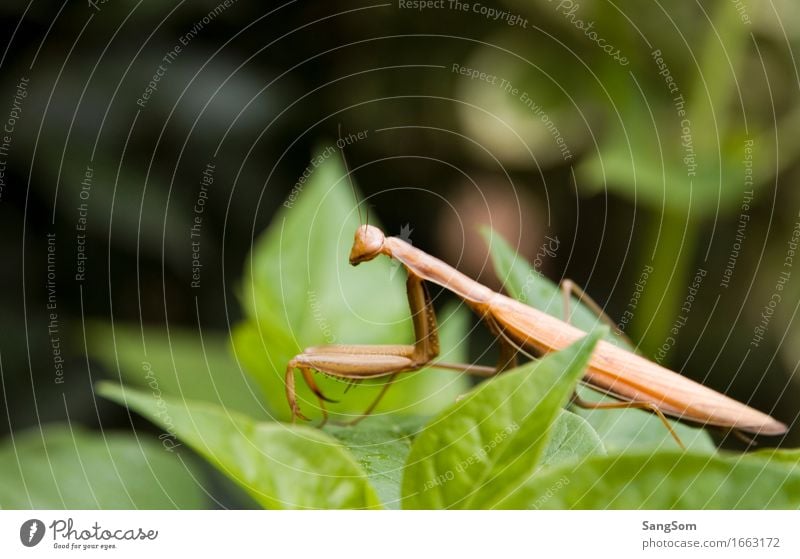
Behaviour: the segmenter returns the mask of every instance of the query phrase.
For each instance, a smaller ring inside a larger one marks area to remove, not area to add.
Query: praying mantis
[[[518,354],[534,357],[562,350],[587,334],[566,322],[487,287],[398,237],[387,236],[377,227],[369,224],[365,222],[356,229],[349,259],[350,265],[357,266],[383,255],[399,262],[407,273],[406,291],[414,329],[414,343],[406,345],[351,345],[337,344],[309,347],[288,362],[285,375],[285,389],[293,423],[297,418],[308,420],[298,406],[294,372],[299,370],[306,384],[318,400],[324,424],[328,417],[325,402],[335,402],[323,394],[313,377],[315,371],[349,382],[385,377],[387,381],[363,414],[349,423],[354,424],[372,413],[398,375],[432,367],[489,377],[516,366]],[[666,417],[697,425],[725,429],[749,441],[743,433],[758,435],[782,435],[788,430],[786,425],[768,415],[653,362],[638,354],[602,340],[597,343],[583,377],[583,383],[597,391],[613,398],[617,402],[588,402],[573,394],[574,405],[588,409],[610,409],[639,408],[657,415],[680,447],[685,448]],[[435,361],[440,351],[436,314],[425,282],[436,284],[454,293],[484,322],[499,344],[499,359],[496,367]],[[568,319],[573,294],[621,335],[622,331],[582,289],[567,279],[560,283],[564,315]],[[342,156],[348,180],[350,172],[342,149]]]
[[[407,296],[413,323],[414,343],[409,345],[327,345],[307,348],[288,363],[285,376],[286,394],[293,418],[308,419],[302,413],[297,402],[294,373],[299,370],[304,380],[318,399],[325,422],[327,415],[324,402],[333,402],[323,394],[314,380],[313,372],[317,371],[342,380],[353,381],[383,377],[388,377],[377,397],[355,422],[371,414],[398,374],[416,371],[427,366],[454,370],[482,376],[492,376],[516,365],[518,353],[541,355],[561,350],[587,334],[568,323],[487,287],[398,237],[387,236],[376,226],[365,224],[357,228],[349,258],[350,265],[357,266],[383,255],[400,262],[407,272]],[[584,375],[583,383],[618,402],[586,402],[575,395],[572,400],[577,406],[593,409],[638,408],[657,414],[679,445],[683,446],[665,416],[689,423],[726,429],[738,434],[782,435],[788,427],[772,417],[655,363],[638,354],[601,340],[597,344]],[[496,367],[435,362],[440,350],[435,312],[425,282],[434,283],[452,292],[479,316],[499,342],[500,356]],[[604,320],[611,321],[596,304],[570,280],[560,282],[567,318],[570,301],[573,294],[586,301]]]

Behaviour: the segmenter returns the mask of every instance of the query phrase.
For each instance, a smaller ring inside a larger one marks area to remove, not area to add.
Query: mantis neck
[[[413,274],[425,280],[439,285],[453,292],[467,302],[479,307],[489,302],[494,294],[492,290],[474,280],[442,261],[414,247],[406,241],[396,237],[387,237],[384,242],[384,254],[401,262],[407,269],[409,274]]]

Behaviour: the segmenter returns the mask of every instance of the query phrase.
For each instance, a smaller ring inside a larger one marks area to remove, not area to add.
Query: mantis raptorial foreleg
[[[299,369],[307,385],[317,397],[323,416],[323,425],[327,420],[328,415],[324,403],[333,401],[322,393],[313,378],[313,371],[318,371],[338,379],[357,381],[372,378],[389,377],[374,400],[363,413],[347,424],[355,424],[373,412],[399,373],[415,371],[428,366],[485,377],[492,376],[516,364],[516,349],[502,337],[498,337],[501,349],[498,367],[492,367],[470,364],[432,362],[440,353],[437,321],[430,296],[421,278],[409,272],[407,282],[407,296],[413,324],[415,340],[414,345],[332,345],[309,347],[290,361],[286,370],[286,391],[293,421],[297,418],[309,420],[301,411],[297,402],[294,372]]]
[[[339,379],[358,380],[388,376],[419,369],[434,359],[439,354],[439,344],[436,320],[431,300],[421,279],[410,273],[407,282],[407,293],[414,329],[415,341],[414,345],[329,345],[308,348],[289,362],[286,372],[286,392],[293,419],[298,418],[307,419],[300,410],[297,402],[294,378],[295,368],[300,370],[306,383],[319,399],[320,403],[331,400],[323,395],[315,383],[311,372],[315,370]],[[388,389],[389,381],[367,411],[371,412]],[[328,416],[322,404],[323,422]]]

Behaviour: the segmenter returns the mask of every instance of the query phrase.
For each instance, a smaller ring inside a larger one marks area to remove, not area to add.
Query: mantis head
[[[384,233],[376,227],[371,225],[363,225],[358,227],[355,233],[353,245],[349,257],[350,264],[354,266],[373,259],[383,252],[385,238]]]

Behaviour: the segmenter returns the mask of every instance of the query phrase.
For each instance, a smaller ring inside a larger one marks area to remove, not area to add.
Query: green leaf
[[[782,462],[788,465],[800,465],[800,449],[779,449],[771,448],[750,452],[746,455],[748,459],[760,459],[768,461]]]
[[[338,343],[356,343],[375,343],[410,329],[403,274],[397,272],[387,259],[382,258],[356,268],[349,265],[348,258],[354,234],[360,224],[357,207],[344,170],[334,150],[322,149],[312,162],[320,161],[306,183],[301,185],[294,200],[290,197],[255,246],[244,271],[243,303],[251,318],[257,321],[267,320],[281,326],[289,336],[299,344],[331,343],[335,337]]]
[[[76,426],[54,424],[18,433],[4,440],[0,449],[0,509],[202,509],[207,505],[199,474],[190,460],[168,450],[158,442],[147,436],[137,436],[113,432],[95,433]]]
[[[511,296],[524,303],[563,320],[563,306],[559,287],[536,270],[516,253],[499,234],[487,228],[482,231],[491,251],[495,272]],[[591,410],[575,409],[576,413],[587,419],[600,436],[607,450],[657,449],[675,447],[674,440],[659,418],[641,410]],[[670,424],[688,448],[699,451],[713,451],[715,447],[709,435],[705,431],[674,422]],[[570,321],[573,325],[588,332],[602,322],[595,313],[573,297],[571,303],[572,315]],[[610,331],[603,339],[631,351],[631,346],[622,338]],[[578,392],[584,400],[599,400],[591,390],[579,386]],[[603,397],[600,401],[614,401]]]
[[[266,419],[268,415],[263,405],[261,393],[231,354],[227,334],[206,330],[201,332],[173,328],[148,327],[144,329],[131,325],[93,323],[86,328],[86,336],[89,355],[98,360],[108,369],[115,372],[128,384],[175,398],[209,402],[243,413],[255,419]]]
[[[796,465],[750,457],[746,455],[712,455],[671,451],[654,453],[637,453],[590,457],[582,461],[552,468],[533,478],[517,494],[519,508],[560,509],[731,509],[800,508],[800,469]]]
[[[484,382],[430,423],[417,437],[412,446],[403,479],[404,508],[489,508],[513,498],[514,492],[538,467],[550,437],[551,428],[582,374],[597,341],[605,332],[603,328],[598,330],[568,348]]]
[[[402,471],[410,449],[412,437],[418,432],[429,418],[415,417],[397,417],[377,416],[367,418],[355,426],[343,426],[327,425],[324,430],[339,440],[356,458],[364,469],[383,504],[388,508],[399,508],[401,492]]]
[[[413,332],[405,289],[405,274],[397,263],[382,257],[354,268],[348,264],[348,256],[359,219],[354,198],[343,169],[334,153],[315,167],[310,177],[281,210],[256,244],[245,268],[242,295],[242,301],[250,319],[234,328],[233,343],[237,358],[260,384],[269,408],[279,418],[290,419],[284,391],[285,371],[287,362],[306,347],[334,343],[364,344],[411,343]],[[393,411],[415,415],[432,415],[468,389],[468,379],[450,372],[425,369],[414,374],[401,375],[377,411]],[[316,379],[324,394],[342,403],[329,406],[334,414],[360,414],[376,397],[383,381],[365,382],[345,395],[346,384],[318,374]],[[467,309],[453,309],[441,318],[442,360],[461,362],[466,358]],[[316,418],[317,399],[300,380],[297,384],[298,399],[305,414]]]
[[[585,419],[563,409],[551,428],[550,438],[541,460],[540,467],[548,467],[578,458],[595,454],[604,455],[606,451],[599,436]]]
[[[774,123],[756,118],[752,110],[743,115],[740,100],[737,96],[738,84],[747,79],[746,53],[752,49],[749,27],[741,24],[739,14],[723,5],[716,5],[711,26],[702,21],[703,37],[697,39],[698,67],[686,73],[686,60],[674,49],[664,48],[658,63],[651,54],[643,62],[644,73],[636,72],[636,79],[629,77],[626,86],[628,94],[623,90],[615,95],[617,113],[600,139],[600,149],[578,165],[578,177],[595,191],[613,190],[640,205],[681,216],[710,217],[729,212],[739,207],[744,189],[731,186],[741,183],[748,130],[759,132],[765,128],[774,136]],[[640,75],[650,75],[650,69],[662,71],[658,65],[662,60],[679,89],[671,92],[660,77],[655,80],[642,80]],[[754,187],[763,186],[768,176],[754,175]],[[753,161],[776,158],[765,153],[753,154]]]
[[[263,507],[273,509],[322,509],[377,508],[379,502],[363,471],[355,460],[335,439],[316,429],[307,427],[267,422],[257,422],[241,414],[204,402],[183,401],[169,398],[159,399],[139,391],[124,388],[107,383],[101,383],[96,392],[118,403],[128,406],[163,428],[173,433],[241,487]]]

